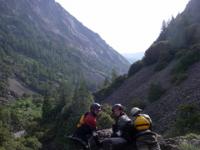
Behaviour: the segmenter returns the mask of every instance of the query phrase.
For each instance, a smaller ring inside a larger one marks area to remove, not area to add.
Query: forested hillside
[[[81,80],[87,80],[86,85],[92,90],[96,90],[105,78],[110,78],[112,70],[115,70],[117,74],[121,74],[127,71],[129,64],[126,60],[102,40],[98,34],[93,32],[84,26],[66,11],[57,3],[53,0],[45,0],[41,1],[37,0],[0,0],[0,62],[1,68],[0,73],[1,79],[0,83],[1,91],[0,95],[3,97],[18,94],[18,92],[10,90],[10,88],[14,83],[8,81],[13,81],[34,92],[41,93],[51,85],[55,87],[65,80],[68,81],[72,81],[74,85],[79,84]]]
[[[79,118],[84,112],[88,111],[90,104],[94,102],[91,92],[102,86],[104,79],[111,80],[113,72],[115,75],[126,73],[129,65],[128,61],[120,55],[113,49],[96,33],[87,28],[72,16],[57,3],[53,0],[0,0],[0,150],[26,150],[53,149],[68,149],[69,145],[66,141],[66,134],[71,134],[74,129]],[[107,123],[101,123],[101,126],[109,126],[112,120],[108,114],[104,112],[101,118],[108,119]]]

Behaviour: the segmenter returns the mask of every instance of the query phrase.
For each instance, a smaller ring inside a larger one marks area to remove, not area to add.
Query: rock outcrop
[[[158,141],[160,145],[161,149],[162,150],[183,150],[182,147],[186,147],[189,146],[187,147],[191,146],[189,147],[199,148],[200,150],[200,135],[190,134],[186,135],[188,136],[181,136],[170,138],[164,138],[160,135],[158,135]],[[106,130],[102,130],[98,131],[100,138],[101,142],[104,138],[110,137],[112,131],[110,130],[112,129],[104,129]],[[135,150],[131,147],[126,149],[122,149],[124,150]],[[101,148],[100,150],[102,150]]]

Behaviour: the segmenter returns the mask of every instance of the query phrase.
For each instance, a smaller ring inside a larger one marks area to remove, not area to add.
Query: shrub
[[[186,28],[186,40],[188,45],[193,45],[191,44],[199,43],[200,41],[200,24],[194,24],[190,25],[190,26]]]
[[[190,133],[186,135],[185,134],[184,138],[190,141],[190,140],[195,139],[199,139],[200,141],[200,135],[194,134],[195,133]]]
[[[145,52],[145,56],[143,60],[145,64],[146,65],[150,65],[155,63],[159,61],[160,58],[161,60],[165,58],[165,59],[169,57],[170,59],[171,51],[172,48],[169,42],[167,41],[161,41],[156,43],[155,43]],[[169,52],[167,56],[165,53],[165,52]]]
[[[171,81],[176,84],[179,83],[185,79],[186,79],[187,75],[186,76],[186,71],[187,71],[189,67],[195,63],[200,60],[200,45],[196,45],[194,46],[193,46],[191,50],[186,51],[182,51],[184,52],[181,57],[180,52],[179,54],[180,58],[176,65],[175,66],[172,70],[172,79]]]
[[[160,55],[157,63],[155,67],[155,71],[159,71],[165,68],[174,57],[175,53],[175,52],[169,49],[170,50],[164,50],[160,52]]]
[[[38,140],[37,138],[33,137],[29,137],[24,140],[26,141],[23,141],[23,143],[24,145],[32,150],[39,150],[42,146],[42,145]]]
[[[140,60],[138,61],[137,61],[131,65],[131,66],[128,72],[128,77],[132,76],[133,75],[139,71],[141,68],[142,70],[143,64],[144,63]]]
[[[200,133],[200,127],[199,129],[200,123],[200,109],[197,105],[193,104],[183,104],[185,105],[181,105],[178,109],[178,113],[175,124],[175,127],[178,133],[183,134],[192,133],[190,132],[196,133]]]
[[[175,59],[179,59],[185,55],[183,54],[186,54],[188,50],[186,49],[178,49],[177,51],[176,49]]]
[[[93,93],[93,94],[95,98],[95,100],[96,100],[100,101],[104,99],[110,95],[115,91],[116,91],[116,89],[120,87],[127,78],[127,76],[125,75],[121,76],[120,76],[115,79],[109,86],[104,88],[100,90],[95,93]]]
[[[110,105],[106,104],[105,103],[102,107],[102,112],[101,112],[99,117],[98,118],[98,126],[97,124],[98,128],[103,129],[107,128],[111,128],[113,123],[114,123],[114,121],[111,117],[112,112],[111,109],[112,109]]]
[[[113,123],[114,123],[114,122],[110,115],[104,112],[101,112],[101,113],[98,119],[98,128],[101,129],[111,128]]]
[[[162,87],[160,83],[153,83],[151,84],[150,85],[148,95],[148,100],[151,102],[153,102],[159,99],[160,99],[161,96],[165,93],[165,89]]]
[[[198,51],[191,51],[187,52],[184,56],[182,56],[180,60],[175,67],[175,70],[174,71],[179,73],[181,72],[185,72],[189,67],[190,66],[196,62],[199,61],[200,57],[200,52]]]
[[[158,62],[156,65],[154,70],[156,71],[160,71],[165,68],[168,64],[167,62],[161,61],[162,62]]]
[[[178,85],[187,78],[187,74],[185,73],[180,73],[173,75],[171,79],[171,83],[172,83],[176,85]]]
[[[189,144],[185,143],[183,143],[179,145],[179,148],[182,150],[199,150],[199,147]]]

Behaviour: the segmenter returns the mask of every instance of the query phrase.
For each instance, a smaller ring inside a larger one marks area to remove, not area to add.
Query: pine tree
[[[165,31],[166,30],[168,25],[167,24],[165,20],[163,20],[162,25],[161,31],[162,30],[164,33]]]
[[[70,107],[70,112],[69,112],[70,114],[69,119],[68,117],[66,124],[67,122],[67,132],[72,132],[73,128],[74,130],[76,126],[76,124],[79,120],[81,116],[82,115],[86,112],[89,111],[90,105],[92,104],[93,100],[93,98],[91,94],[87,89],[84,83],[82,83],[75,91],[73,98],[73,101],[71,106]]]
[[[50,120],[52,116],[51,112],[53,109],[53,100],[50,96],[46,95],[44,98],[42,109],[42,117],[45,122]]]
[[[103,88],[108,87],[110,85],[110,81],[109,81],[108,77],[106,77],[103,84]]]
[[[112,82],[116,81],[115,80],[118,76],[116,71],[113,67],[111,75],[112,78]]]

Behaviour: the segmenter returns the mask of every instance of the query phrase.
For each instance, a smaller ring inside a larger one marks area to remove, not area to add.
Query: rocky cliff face
[[[188,72],[188,76],[187,80],[183,81],[179,86],[175,86],[169,81],[171,80],[170,75],[171,67],[173,67],[173,62],[169,67],[164,70],[157,73],[154,72],[153,66],[148,67],[143,69],[132,77],[125,81],[125,83],[120,87],[110,96],[106,100],[106,102],[114,104],[115,103],[121,103],[129,108],[134,106],[134,104],[141,103],[146,104],[145,112],[149,114],[152,118],[155,126],[157,130],[163,133],[168,131],[171,127],[171,126],[175,121],[176,116],[178,107],[182,104],[195,103],[199,105],[200,93],[199,94],[200,88],[200,83],[199,79],[200,75],[200,62],[191,67]],[[164,89],[167,89],[167,91],[159,100],[152,103],[148,102],[148,95],[150,84],[156,82],[161,83]]]

